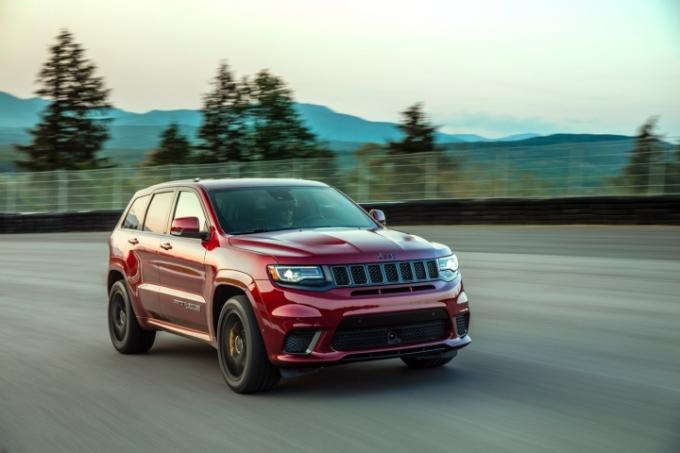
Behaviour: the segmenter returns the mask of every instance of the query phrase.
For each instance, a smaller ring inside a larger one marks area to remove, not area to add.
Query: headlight
[[[275,282],[291,284],[304,284],[308,283],[313,285],[322,283],[325,279],[323,272],[319,266],[297,266],[275,265],[268,265],[267,268],[270,275]]]
[[[457,256],[454,254],[437,259],[440,275],[443,279],[448,281],[454,279],[459,266]]]

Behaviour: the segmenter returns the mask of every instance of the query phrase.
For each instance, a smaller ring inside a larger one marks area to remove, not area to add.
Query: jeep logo
[[[394,260],[395,258],[395,257],[394,253],[384,252],[386,253],[379,253],[378,255],[378,259],[381,260]]]

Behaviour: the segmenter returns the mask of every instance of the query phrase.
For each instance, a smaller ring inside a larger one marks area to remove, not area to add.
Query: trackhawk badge
[[[173,299],[173,303],[177,305],[181,306],[187,310],[191,311],[200,312],[200,306],[197,304],[184,301],[176,299]]]

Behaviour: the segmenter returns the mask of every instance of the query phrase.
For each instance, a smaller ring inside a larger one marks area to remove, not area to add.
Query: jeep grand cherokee
[[[447,246],[385,227],[385,216],[380,210],[365,211],[342,193],[320,182],[285,179],[225,179],[168,182],[136,192],[111,236],[108,282],[109,305],[108,313],[110,337],[115,348],[123,354],[146,353],[152,346],[158,329],[208,343],[217,349],[219,363],[227,384],[236,392],[249,393],[269,389],[282,377],[333,364],[398,357],[410,368],[440,367],[450,361],[461,347],[468,345],[469,308],[456,257]]]

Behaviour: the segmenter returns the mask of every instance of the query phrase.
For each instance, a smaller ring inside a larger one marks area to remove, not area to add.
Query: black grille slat
[[[428,272],[431,279],[434,279],[438,278],[438,269],[437,262],[433,260],[431,261],[427,261]]]
[[[400,263],[399,264],[399,268],[401,276],[401,279],[405,281],[412,281],[413,279],[413,274],[410,263],[408,262],[402,262]]]
[[[379,265],[369,265],[368,268],[369,276],[371,283],[382,283],[383,281],[383,277],[381,269]]]
[[[331,272],[336,285],[344,287],[349,286],[380,285],[403,283],[423,282],[438,279],[439,275],[436,260],[414,260],[412,261],[405,261],[381,263],[363,264],[352,264],[331,266]]]
[[[354,265],[350,267],[352,279],[354,284],[358,285],[362,285],[367,283],[367,276],[364,267],[359,265]]]
[[[343,265],[342,267],[332,267],[333,276],[335,281],[338,286],[346,286],[350,285],[350,281],[348,271]]]
[[[426,280],[427,276],[425,271],[425,267],[423,263],[419,261],[414,263],[415,274],[415,278],[418,280]]]
[[[385,275],[388,282],[398,282],[399,280],[399,276],[397,270],[396,264],[390,263],[389,264],[385,264],[384,268],[385,272]]]

